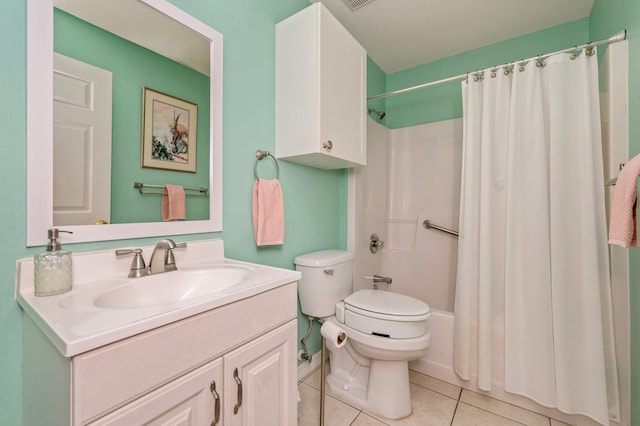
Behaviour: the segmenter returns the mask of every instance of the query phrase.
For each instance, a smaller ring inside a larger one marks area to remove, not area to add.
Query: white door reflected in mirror
[[[82,225],[92,225],[102,221],[110,223],[111,173],[112,88],[112,73],[108,71],[62,55],[54,53],[53,96],[53,226]]]

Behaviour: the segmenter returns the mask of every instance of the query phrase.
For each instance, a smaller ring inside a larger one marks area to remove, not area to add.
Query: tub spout
[[[376,275],[372,275],[374,276],[366,276],[363,278],[373,280],[374,286],[377,290],[377,284],[381,282],[383,282],[387,284],[392,284],[392,279],[391,277],[387,277]]]

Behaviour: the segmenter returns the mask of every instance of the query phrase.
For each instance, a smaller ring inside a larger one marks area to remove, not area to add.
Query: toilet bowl
[[[428,325],[430,310],[428,305],[416,299],[403,295],[381,290],[361,290],[352,294],[353,254],[338,250],[326,250],[297,257],[295,263],[302,276],[298,286],[302,312],[307,315],[331,322],[344,330],[348,337],[346,345],[338,348],[329,345],[331,373],[327,376],[327,383],[332,391],[351,403],[382,417],[397,419],[411,415],[408,361],[424,356],[431,341]]]

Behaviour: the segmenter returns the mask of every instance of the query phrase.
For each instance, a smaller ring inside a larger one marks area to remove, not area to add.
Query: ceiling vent
[[[344,0],[344,1],[347,5],[353,11],[368,4],[372,2],[374,0]]]

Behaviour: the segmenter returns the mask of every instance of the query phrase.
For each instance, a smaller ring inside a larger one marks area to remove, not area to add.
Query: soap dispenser
[[[72,286],[72,259],[71,252],[62,250],[60,244],[57,240],[60,232],[73,233],[69,231],[62,231],[55,228],[48,230],[49,243],[45,252],[39,254],[34,257],[34,284],[36,296],[48,296],[66,292],[71,290]]]

